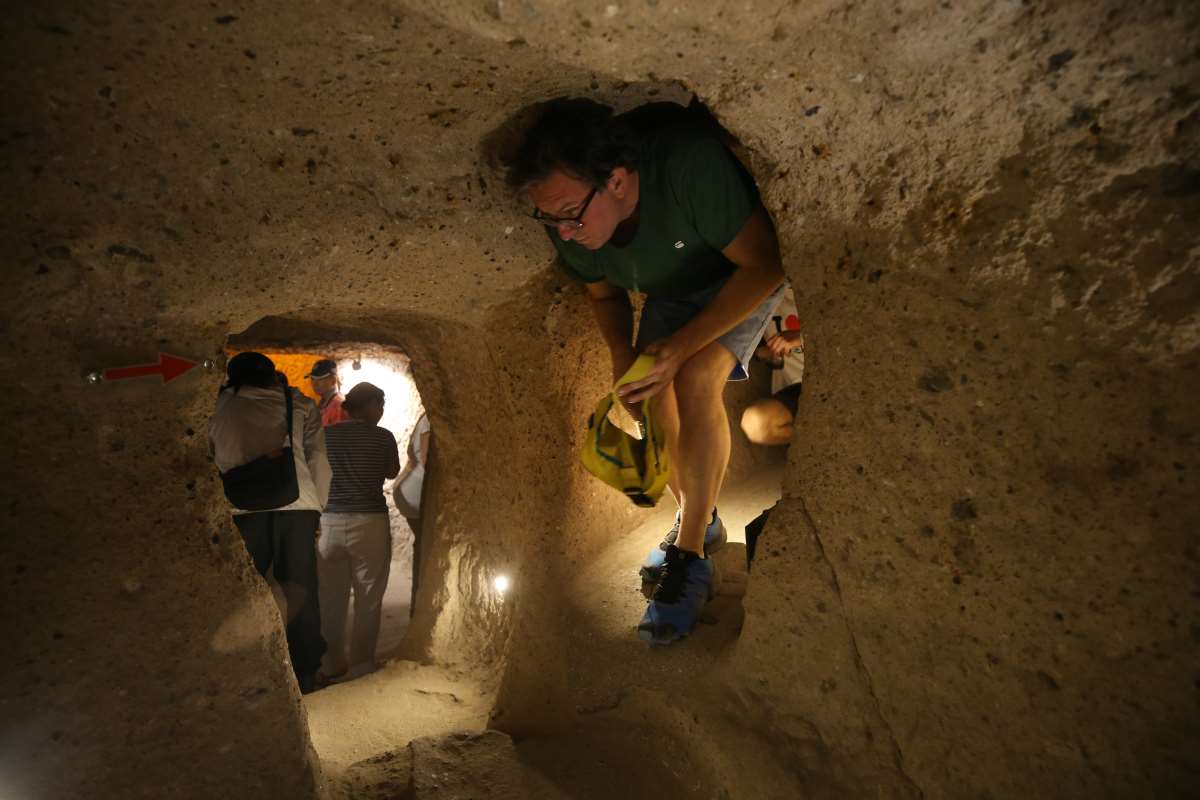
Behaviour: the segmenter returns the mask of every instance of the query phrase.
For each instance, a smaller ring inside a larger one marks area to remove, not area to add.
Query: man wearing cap
[[[329,646],[322,671],[327,679],[351,679],[373,671],[384,597],[389,575],[392,551],[388,509],[382,488],[383,481],[396,477],[400,470],[397,443],[393,434],[378,424],[384,412],[384,391],[366,381],[353,386],[342,404],[350,419],[326,429],[325,433],[333,477],[328,504],[321,518],[322,533],[318,544],[321,593],[322,630]],[[345,624],[349,598],[353,589],[354,617],[347,662],[345,642]]]
[[[567,270],[584,283],[601,334],[609,348],[615,381],[642,352],[657,358],[647,375],[622,387],[621,398],[633,408],[650,398],[666,433],[671,466],[671,491],[681,506],[676,525],[643,564],[643,577],[658,578],[650,603],[638,628],[641,638],[663,645],[687,635],[696,623],[712,582],[713,568],[707,554],[724,542],[725,532],[715,507],[730,455],[730,432],[722,395],[726,381],[746,379],[750,359],[782,294],[784,279],[776,232],[750,175],[725,146],[712,120],[673,104],[652,104],[615,117],[612,109],[589,100],[561,98],[547,102],[508,164],[508,184],[526,193]],[[635,342],[629,291],[646,295]]]
[[[322,637],[314,540],[320,515],[329,495],[331,473],[326,454],[324,433],[315,404],[296,389],[290,388],[269,357],[252,351],[235,355],[227,364],[227,380],[220,390],[209,430],[210,448],[215,464],[222,474],[291,446],[295,469],[296,500],[279,508],[251,511],[233,507],[233,518],[259,574],[265,577],[270,569],[283,589],[286,600],[286,634],[291,662],[302,694],[316,689],[316,675],[326,646]],[[288,438],[286,393],[292,394],[292,431]]]
[[[320,397],[319,410],[324,427],[333,426],[350,418],[343,409],[344,398],[341,394],[336,362],[331,359],[321,359],[316,361],[307,377],[314,392]]]

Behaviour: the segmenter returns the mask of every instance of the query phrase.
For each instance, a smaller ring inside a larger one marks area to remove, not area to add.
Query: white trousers
[[[350,671],[351,677],[372,672],[382,613],[382,604],[391,565],[391,539],[388,513],[324,513],[321,518],[321,534],[318,541],[318,571],[321,630],[328,647],[321,668],[327,676]],[[351,590],[354,596],[354,617],[350,642],[349,663],[346,658],[345,626]]]

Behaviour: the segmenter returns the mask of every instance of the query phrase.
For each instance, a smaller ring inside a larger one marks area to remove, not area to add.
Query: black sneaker
[[[698,620],[710,593],[714,577],[713,561],[682,550],[671,543],[664,552],[664,565],[660,579],[638,628],[639,637],[652,644],[669,644],[689,635]]]
[[[677,539],[682,516],[677,512],[673,526],[660,543],[648,555],[640,568],[639,573],[644,583],[656,583],[661,575],[665,564],[665,556],[669,546],[674,545]],[[727,542],[727,532],[724,524],[714,507],[711,520],[705,531],[704,549],[706,558],[717,551]]]

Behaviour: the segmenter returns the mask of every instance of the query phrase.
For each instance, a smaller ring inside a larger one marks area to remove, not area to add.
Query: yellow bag
[[[669,469],[665,435],[661,426],[653,416],[651,399],[642,404],[642,440],[625,433],[607,418],[613,405],[620,402],[616,392],[619,387],[642,378],[654,364],[653,356],[642,355],[618,381],[612,392],[600,400],[588,421],[586,438],[581,451],[581,460],[586,469],[601,480],[622,492],[640,507],[654,507],[667,485]]]

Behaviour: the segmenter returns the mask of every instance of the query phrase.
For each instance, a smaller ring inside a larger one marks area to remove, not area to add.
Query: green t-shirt
[[[609,243],[594,252],[572,241],[563,241],[554,229],[547,230],[568,271],[588,283],[604,279],[614,285],[656,297],[677,298],[700,291],[729,276],[737,267],[719,252],[731,242],[761,201],[752,177],[714,134],[696,125],[671,125],[648,132],[641,148],[637,168],[639,176],[639,224],[634,238],[622,248]]]

